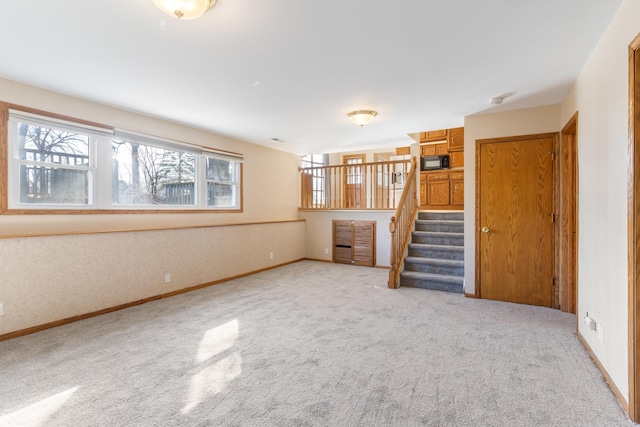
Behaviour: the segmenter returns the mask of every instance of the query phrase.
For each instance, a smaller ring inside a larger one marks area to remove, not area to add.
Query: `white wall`
[[[300,211],[300,218],[306,220],[306,256],[311,259],[332,261],[332,220],[353,220],[376,221],[376,266],[381,267],[390,267],[390,238],[389,225],[391,217],[395,214],[395,211]],[[328,254],[325,254],[325,249],[328,249]]]
[[[583,322],[578,323],[579,330],[622,394],[628,401],[628,346],[627,183],[629,158],[628,149],[628,45],[640,31],[640,2],[636,0],[625,0],[561,106],[561,122],[563,126],[578,110],[578,167],[579,171],[578,226],[578,294],[577,309],[580,320],[588,310],[591,317],[604,327],[604,343],[599,340],[596,333],[589,330]]]
[[[465,259],[465,293],[475,294],[475,203],[476,173],[475,168],[476,140],[483,139],[555,132],[560,132],[560,104],[554,105],[503,112],[475,115],[465,117],[465,161],[464,180],[465,192],[464,209],[465,231],[464,255]]]

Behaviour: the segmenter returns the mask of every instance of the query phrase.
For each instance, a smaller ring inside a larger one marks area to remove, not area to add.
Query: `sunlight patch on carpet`
[[[207,398],[215,395],[223,391],[226,385],[242,373],[242,359],[240,353],[236,352],[229,356],[195,374],[191,381],[187,402],[185,406],[181,411],[184,415],[189,412],[201,403]]]
[[[77,386],[47,398],[41,400],[33,404],[21,409],[0,417],[0,426],[24,426],[37,427],[45,425],[52,416],[59,411],[71,396],[76,392],[79,387]]]
[[[197,362],[203,362],[225,351],[233,346],[238,337],[238,320],[236,319],[219,326],[206,331],[199,345],[197,356]]]

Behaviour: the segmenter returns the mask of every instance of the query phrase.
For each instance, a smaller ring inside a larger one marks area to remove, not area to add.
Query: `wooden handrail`
[[[418,210],[417,193],[416,188],[416,157],[413,157],[409,174],[395,214],[390,221],[389,228],[391,235],[390,262],[389,280],[388,287],[394,289],[399,288],[399,277],[415,221],[415,217]]]
[[[301,179],[301,191],[300,208],[311,210],[328,210],[343,209],[365,210],[396,209],[401,199],[401,194],[409,181],[410,160],[378,162],[299,168]]]

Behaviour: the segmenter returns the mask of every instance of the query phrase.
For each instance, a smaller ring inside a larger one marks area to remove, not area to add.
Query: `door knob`
[[[487,227],[486,226],[482,227],[481,231],[484,233],[489,233],[490,231],[491,230]]]

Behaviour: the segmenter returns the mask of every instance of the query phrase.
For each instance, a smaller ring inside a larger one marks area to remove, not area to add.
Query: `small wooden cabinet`
[[[439,144],[426,144],[420,146],[420,152],[421,156],[443,155],[447,154],[447,147],[445,143]]]
[[[464,172],[450,172],[450,204],[454,206],[458,206],[463,207],[464,203]]]
[[[460,210],[464,208],[464,176],[463,171],[436,171],[432,172],[421,172],[420,201],[422,209]]]
[[[450,167],[452,168],[463,167],[464,165],[464,153],[463,151],[459,151],[457,152],[453,152],[449,153],[450,159]]]
[[[337,263],[342,263],[375,267],[375,233],[376,225],[375,221],[343,220],[333,220],[333,261]]]
[[[398,147],[395,149],[396,153],[396,155],[410,155],[410,147],[408,146],[406,147]]]
[[[444,140],[447,138],[447,131],[448,130],[445,129],[441,130],[437,130],[431,131],[421,132],[420,137],[420,142],[428,142]]]
[[[449,129],[447,139],[447,148],[449,152],[462,151],[464,150],[464,126],[459,128]]]
[[[427,181],[426,183],[427,174],[425,173],[421,173],[420,176],[420,191],[419,204],[422,205],[426,205],[427,203]]]

